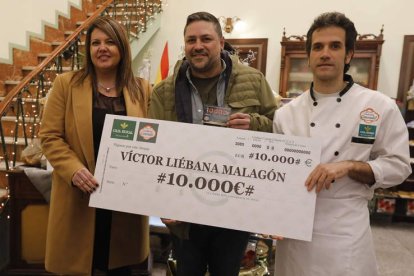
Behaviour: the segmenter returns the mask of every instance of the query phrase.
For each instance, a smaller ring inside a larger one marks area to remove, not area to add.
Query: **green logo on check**
[[[111,138],[114,138],[126,140],[133,140],[136,126],[136,122],[134,121],[133,121],[114,119],[113,124],[111,135]]]

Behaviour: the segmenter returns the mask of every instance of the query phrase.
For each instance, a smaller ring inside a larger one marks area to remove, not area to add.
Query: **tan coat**
[[[95,209],[88,207],[89,195],[83,193],[71,183],[73,174],[80,168],[85,167],[94,174],[95,166],[93,140],[92,111],[92,88],[91,81],[88,77],[82,85],[74,86],[70,83],[73,73],[68,73],[57,77],[46,104],[41,129],[39,134],[45,155],[54,168],[46,247],[46,259],[45,264],[48,271],[66,275],[90,275],[92,264],[95,223]],[[147,217],[118,212],[114,212],[112,219],[109,264],[109,269],[141,262],[149,255],[149,226]],[[145,117],[147,113],[149,96],[149,88],[146,94],[144,101],[140,104],[132,102],[125,88],[123,92],[128,116]]]

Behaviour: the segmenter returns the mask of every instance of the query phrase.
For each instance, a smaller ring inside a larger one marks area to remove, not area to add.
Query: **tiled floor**
[[[152,272],[152,276],[166,276],[166,266],[163,264],[161,264],[155,263]]]
[[[381,276],[414,276],[414,223],[372,223],[372,229],[373,235],[379,269]]]
[[[375,246],[378,264],[379,266],[380,276],[414,276],[414,223],[386,223],[374,222],[372,226],[373,237]],[[166,276],[166,267],[162,264],[155,264],[152,275],[155,276]]]

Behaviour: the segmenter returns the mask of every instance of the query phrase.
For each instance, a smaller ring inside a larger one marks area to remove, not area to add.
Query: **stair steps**
[[[21,101],[14,98],[9,104],[8,109],[4,110],[0,121],[5,138],[4,142],[6,146],[9,160],[13,154],[19,158],[21,152],[26,145],[26,140],[22,137],[36,137],[40,124],[39,123],[43,107],[39,100],[44,98],[51,88],[54,79],[56,75],[61,72],[68,72],[73,70],[72,58],[65,59],[62,51],[61,58],[52,59],[55,61],[60,60],[59,72],[57,66],[53,65],[41,71],[41,75],[37,75],[18,95],[21,97]],[[14,50],[14,65],[0,64],[0,102],[15,88],[21,85],[21,80],[29,75],[34,75],[33,70],[39,71],[38,64],[51,60],[52,51],[60,47],[70,39],[73,39],[76,28],[84,23],[100,5],[96,2],[104,2],[107,0],[82,0],[83,10],[81,11],[72,6],[71,11],[71,17],[70,19],[59,16],[59,29],[55,29],[50,26],[45,26],[45,36],[43,40],[37,38],[31,39],[31,44],[35,47],[29,51]],[[138,24],[143,18],[136,14],[137,8],[132,11],[127,11],[133,1],[131,0],[128,4],[124,5],[125,10],[121,11],[121,4],[116,5],[115,11],[110,11],[106,14],[115,16],[116,19],[122,23],[127,23],[123,15],[128,15],[130,20],[128,24]],[[79,54],[78,58],[83,59],[82,55],[85,49],[85,39],[86,31],[80,32],[80,41],[78,44]],[[129,27],[130,37],[138,37],[138,30]],[[23,105],[24,123],[20,110]],[[138,42],[131,40],[131,45]],[[140,24],[133,28],[139,28]],[[2,150],[0,153],[0,164],[1,158]],[[146,0],[145,3],[152,1]],[[20,117],[16,116],[18,112]]]
[[[30,51],[26,51],[18,49],[13,49],[13,64],[0,64],[0,102],[4,99],[7,94],[20,84],[22,79],[35,69],[43,61],[51,55],[52,51],[64,43],[74,30],[80,26],[96,9],[101,0],[82,0],[83,11],[75,7],[71,7],[70,19],[59,15],[58,22],[59,29],[46,25],[44,27],[44,39],[34,37],[30,38]],[[17,106],[17,98],[13,99],[11,106],[0,119],[2,128],[5,135],[4,139],[6,146],[6,150],[9,154],[9,160],[15,155],[19,158],[21,151],[26,147],[26,141],[24,138],[24,129],[27,136],[31,138],[33,132],[37,134],[40,124],[36,112],[41,112],[42,108],[35,98],[39,89],[39,83],[30,83],[28,86],[28,92],[23,94],[22,102],[24,106],[24,113],[30,116],[24,118],[24,127],[22,117],[16,118]],[[62,58],[62,71],[67,72],[72,71],[71,62]],[[45,70],[45,74],[55,74],[57,67],[52,67]],[[44,81],[45,91],[51,88],[52,81]],[[16,124],[18,124],[17,131],[18,136],[14,138],[16,130]],[[84,41],[80,45],[82,50],[84,47]],[[4,166],[3,161],[0,157],[0,163]],[[85,32],[80,39],[84,40]],[[0,138],[0,147],[2,142]],[[29,144],[31,139],[28,139]]]

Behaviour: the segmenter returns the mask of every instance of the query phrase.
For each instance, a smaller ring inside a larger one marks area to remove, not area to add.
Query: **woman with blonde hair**
[[[45,108],[41,129],[39,134],[45,155],[53,167],[52,189],[46,248],[46,269],[57,274],[70,275],[93,275],[96,270],[104,271],[109,275],[131,275],[130,266],[145,261],[149,252],[149,234],[148,217],[88,207],[89,196],[100,185],[93,176],[105,115],[110,114],[145,117],[147,113],[150,89],[146,81],[134,77],[131,67],[131,53],[128,38],[124,29],[118,22],[111,18],[102,16],[93,21],[86,34],[85,50],[85,66],[81,70],[60,75],[56,78]]]

